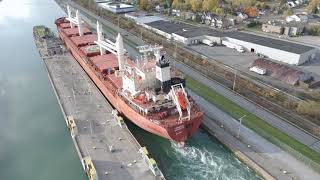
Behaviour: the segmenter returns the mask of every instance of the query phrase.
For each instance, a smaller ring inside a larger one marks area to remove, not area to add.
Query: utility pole
[[[235,85],[236,81],[237,71],[235,70],[233,83],[233,87],[232,88],[234,92],[235,90]]]
[[[240,134],[242,123],[242,119],[248,115],[245,115],[240,118],[239,119],[239,126],[238,131],[237,138],[240,138]]]

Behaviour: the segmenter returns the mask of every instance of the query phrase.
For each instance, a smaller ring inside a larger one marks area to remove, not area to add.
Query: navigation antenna
[[[139,52],[143,54],[144,66],[146,66],[148,59],[147,59],[149,52],[153,52],[154,56],[155,54],[156,60],[157,61],[159,61],[161,57],[160,54],[160,50],[163,49],[163,46],[157,45],[158,44],[154,45],[147,45],[139,46],[137,47],[139,51]]]

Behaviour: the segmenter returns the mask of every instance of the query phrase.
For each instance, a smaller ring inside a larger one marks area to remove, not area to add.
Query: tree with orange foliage
[[[250,17],[257,17],[258,15],[258,11],[256,7],[251,6],[246,8],[245,8],[243,12],[245,13]]]
[[[140,0],[139,2],[140,8],[144,10],[148,10],[149,4],[148,0]]]
[[[190,0],[190,2],[191,8],[193,12],[200,12],[202,9],[202,0]]]

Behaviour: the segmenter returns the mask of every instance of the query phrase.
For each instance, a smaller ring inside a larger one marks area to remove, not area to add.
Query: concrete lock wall
[[[259,53],[268,57],[272,59],[286,63],[293,65],[297,65],[301,64],[300,59],[300,54],[297,54],[281,50],[268,47],[252,43],[239,40],[228,37],[226,39],[231,42],[242,46],[250,52],[254,49],[254,53]]]

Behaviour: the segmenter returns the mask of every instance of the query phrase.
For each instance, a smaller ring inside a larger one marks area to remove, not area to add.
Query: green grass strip
[[[274,144],[279,146],[286,151],[290,151],[291,148],[307,157],[318,164],[320,164],[320,154],[307,146],[292,138],[278,129],[270,125],[263,120],[257,116],[249,112],[240,106],[234,103],[225,97],[216,92],[205,85],[187,76],[187,87],[204,98],[208,101],[227,113],[237,120],[244,115],[248,115],[242,119],[243,124]],[[286,146],[291,147],[287,148]]]

